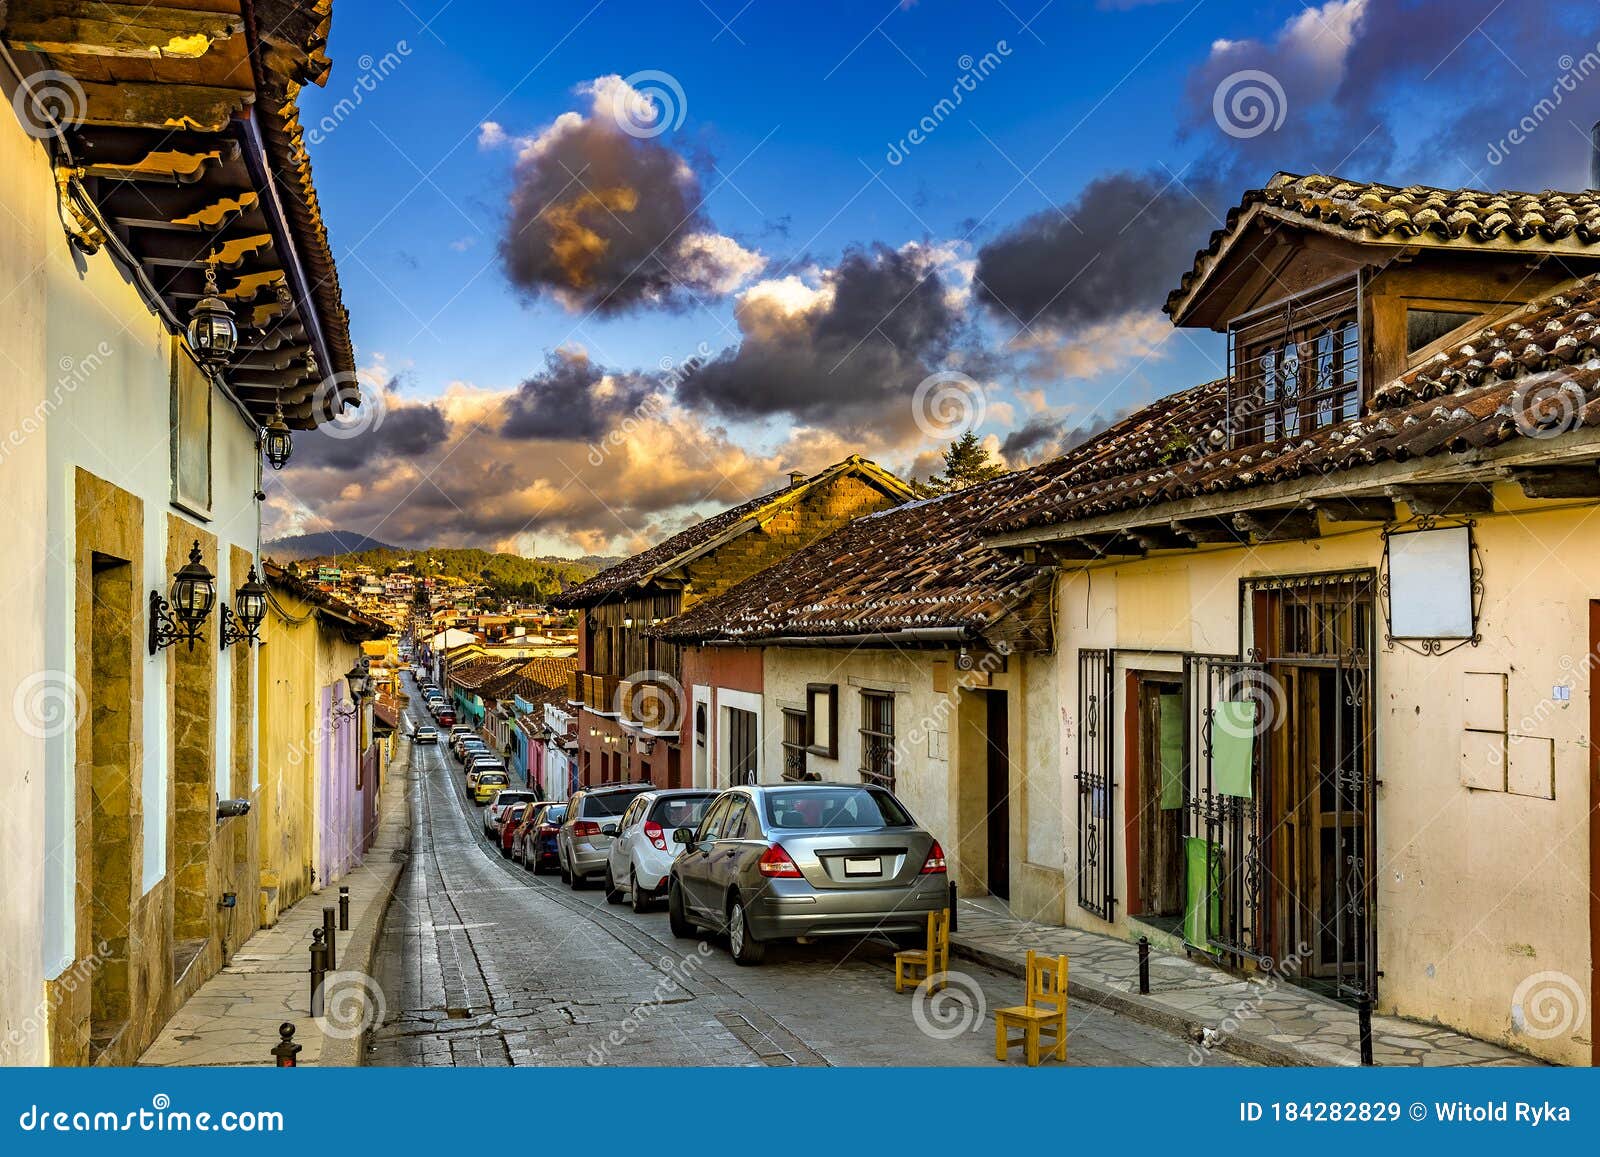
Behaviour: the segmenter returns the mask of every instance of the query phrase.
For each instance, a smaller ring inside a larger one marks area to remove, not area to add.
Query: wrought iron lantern
[[[206,283],[205,294],[194,307],[186,334],[188,345],[195,358],[207,372],[214,375],[231,359],[238,345],[238,330],[231,310],[227,303],[220,297],[214,265],[208,264],[206,268]]]
[[[266,615],[267,590],[259,580],[253,564],[249,569],[245,583],[235,592],[234,608],[231,612],[227,604],[223,603],[220,609],[219,643],[223,650],[233,643],[259,643],[259,629]]]
[[[284,419],[280,401],[276,407],[272,418],[262,431],[261,439],[264,452],[269,464],[276,470],[281,470],[291,457],[293,447],[291,431]]]
[[[371,682],[368,667],[364,661],[358,661],[345,676],[352,700],[358,700],[366,696],[369,692]]]
[[[150,598],[149,650],[152,655],[178,642],[186,642],[190,651],[201,637],[200,629],[215,603],[216,593],[214,577],[204,564],[197,539],[193,544],[187,562],[175,573],[169,598],[164,598],[159,591],[151,591]]]

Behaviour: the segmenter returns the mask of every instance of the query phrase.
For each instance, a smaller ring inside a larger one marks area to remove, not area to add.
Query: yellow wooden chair
[[[1011,1047],[1023,1046],[1027,1065],[1038,1066],[1041,1056],[1041,1033],[1051,1033],[1049,1051],[1057,1060],[1066,1061],[1067,1052],[1068,958],[1064,955],[1053,958],[1039,956],[1032,949],[1027,953],[1026,974],[1026,1002],[1024,1006],[996,1009],[996,1059],[1004,1061]],[[1021,1028],[1022,1036],[1012,1038],[1007,1031],[1011,1028]]]
[[[948,974],[949,954],[949,931],[950,913],[947,908],[936,912],[929,912],[927,920],[927,940],[925,949],[903,950],[895,953],[895,987],[897,994],[908,988],[916,988],[921,981]],[[934,990],[945,987],[947,982],[941,978]]]

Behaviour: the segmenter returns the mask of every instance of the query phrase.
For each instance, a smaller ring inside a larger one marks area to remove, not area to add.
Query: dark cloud
[[[654,382],[638,374],[608,375],[580,351],[558,350],[548,355],[545,371],[522,382],[507,401],[500,435],[512,439],[571,440],[593,441],[602,437],[620,417],[638,411],[657,388]]]
[[[516,170],[506,234],[499,247],[508,278],[529,296],[553,295],[567,307],[611,316],[641,305],[675,306],[708,294],[723,294],[758,265],[756,257],[717,233],[703,209],[701,184],[686,159],[656,139],[633,137],[598,109],[590,116],[568,114],[523,148]]]
[[[1062,431],[1060,424],[1042,416],[1035,416],[1022,426],[1009,432],[1001,442],[999,454],[1006,462],[1014,467],[1020,464],[1040,461],[1050,455],[1046,453],[1058,445]]]
[[[393,388],[366,394],[362,407],[346,410],[340,422],[296,435],[289,471],[372,469],[377,463],[398,458],[415,459],[425,457],[446,441],[450,427],[440,406],[426,403],[400,404]]]
[[[1094,179],[1074,201],[1025,219],[979,249],[974,285],[976,295],[997,317],[1019,324],[1076,327],[1117,317],[1132,311],[1157,308],[1213,228],[1220,188],[1213,180],[1179,181],[1163,173],[1118,172]]]
[[[741,303],[738,317],[744,340],[688,373],[678,388],[678,398],[688,406],[705,405],[731,417],[756,418],[786,413],[799,422],[843,430],[858,430],[900,407],[910,420],[909,400],[918,383],[934,371],[956,342],[962,319],[947,297],[947,287],[925,252],[878,248],[849,251],[830,275],[831,296],[792,310],[769,298],[749,294]]]

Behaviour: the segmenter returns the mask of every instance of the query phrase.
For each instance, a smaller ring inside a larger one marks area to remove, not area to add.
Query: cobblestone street
[[[414,748],[412,849],[380,941],[375,971],[388,1008],[367,1060],[376,1065],[992,1065],[994,1021],[953,1000],[914,1016],[915,996],[894,994],[889,945],[840,941],[776,947],[761,968],[739,968],[716,939],[674,940],[663,911],[641,916],[606,904],[600,888],[573,892],[552,876],[537,876],[503,859],[482,835],[479,809],[466,800],[462,777],[443,744]],[[1073,1009],[1069,1063],[1081,1065],[1188,1064],[1188,1043],[1105,1011]],[[1020,980],[965,962],[955,963],[988,1008],[1020,1002]]]

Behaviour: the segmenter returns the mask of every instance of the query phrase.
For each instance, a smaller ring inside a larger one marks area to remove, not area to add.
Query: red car
[[[513,804],[501,819],[498,832],[502,855],[508,858],[511,857],[513,837],[530,804],[524,802]]]

